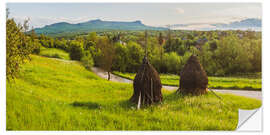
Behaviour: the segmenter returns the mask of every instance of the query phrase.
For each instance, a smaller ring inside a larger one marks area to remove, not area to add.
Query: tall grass
[[[78,62],[63,61],[37,56],[31,56],[33,60],[23,66],[20,77],[12,82],[7,82],[7,130],[233,130],[236,128],[238,119],[238,109],[253,109],[261,106],[261,101],[243,97],[226,94],[219,94],[224,100],[220,100],[210,93],[202,96],[185,96],[177,95],[172,91],[161,90],[164,96],[164,103],[141,108],[140,110],[136,110],[136,105],[132,104],[128,101],[132,94],[133,90],[131,84],[118,83],[105,80],[98,77],[93,73],[87,70]]]

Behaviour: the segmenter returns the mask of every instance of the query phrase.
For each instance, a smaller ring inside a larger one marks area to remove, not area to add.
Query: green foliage
[[[97,55],[99,56],[96,56],[96,60],[95,60],[97,65],[104,70],[108,72],[110,72],[112,66],[115,53],[115,50],[113,42],[106,36],[101,36],[103,37],[98,38],[96,45],[96,48],[101,52]]]
[[[73,60],[79,60],[77,61],[81,60],[81,59],[83,55],[83,46],[82,42],[76,41],[77,40],[72,40],[70,43],[70,58]]]
[[[125,71],[132,72],[137,72],[137,70],[141,64],[143,58],[145,53],[144,52],[143,48],[138,44],[134,42],[130,42],[127,44],[127,48],[128,58],[129,58],[127,62],[127,70]]]
[[[55,39],[54,43],[54,47],[60,49],[67,51],[69,51],[69,46],[67,41],[63,38],[62,39],[58,40],[60,39]]]
[[[94,63],[91,53],[87,51],[85,51],[82,58],[81,57],[81,61],[83,65],[86,69],[91,70],[91,67],[93,67]]]
[[[32,56],[32,62],[23,65],[21,74],[24,74],[14,82],[7,82],[7,95],[6,122],[7,130],[25,131],[30,130],[63,130],[67,131],[74,130],[90,130],[94,131],[115,130],[178,130],[235,130],[238,120],[238,109],[253,109],[261,106],[261,101],[244,97],[217,93],[223,100],[219,100],[216,96],[210,93],[202,96],[184,96],[178,95],[171,91],[162,90],[164,102],[162,104],[158,104],[137,110],[136,105],[132,104],[128,101],[131,96],[133,91],[132,84],[117,83],[104,80],[98,77],[93,73],[85,69],[79,62],[73,61],[65,61],[36,56]]]
[[[26,29],[22,26],[21,25],[17,25],[13,19],[8,19],[7,17],[6,26],[6,71],[7,79],[9,80],[14,78],[17,76],[20,69],[20,67],[28,58],[29,60],[29,54],[31,54],[33,52],[34,46],[35,45],[31,44],[31,39],[23,33]]]
[[[165,63],[167,70],[168,73],[174,73],[176,74],[180,72],[181,59],[180,56],[178,56],[176,52],[171,52],[169,53],[165,53],[163,59],[164,57],[163,61],[165,61]]]
[[[126,46],[122,44],[118,43],[116,43],[115,46],[115,54],[117,55],[115,55],[112,69],[114,70],[118,70],[122,72],[126,72],[127,66],[128,68],[128,63],[129,57],[128,50]]]
[[[38,40],[39,39],[33,39],[35,40],[30,40],[32,41],[28,44],[32,44],[34,46],[33,51],[32,53],[35,54],[39,54],[41,50],[42,45],[40,43]]]
[[[180,72],[189,56],[193,54],[198,56],[201,64],[202,64],[208,75],[220,76],[231,75],[241,73],[250,73],[261,72],[261,32],[243,31],[189,31],[171,30],[169,31],[149,31],[147,41],[148,46],[147,49],[148,59],[158,72],[163,73],[170,73],[175,74]],[[84,51],[89,51],[93,57],[95,66],[104,67],[108,67],[105,69],[110,69],[123,72],[137,72],[138,68],[141,63],[141,60],[145,54],[144,51],[145,40],[144,31],[108,30],[110,31],[100,31],[83,34],[81,35],[65,36],[65,38],[52,38],[41,34],[38,38],[39,42],[42,46],[47,48],[49,47],[58,48],[69,52],[76,57],[75,60],[80,60]],[[169,54],[174,52],[178,55],[170,56]],[[33,52],[38,54],[39,48]],[[33,44],[39,44],[35,40]],[[171,63],[178,64],[180,65],[174,65]]]
[[[242,39],[238,38],[237,36],[232,34],[232,35],[224,37],[218,41],[211,41],[209,44],[207,43],[203,46],[201,51],[196,53],[199,55],[201,63],[209,75],[217,75],[221,76],[240,73],[256,72],[260,72],[261,70],[261,44],[260,40]],[[217,48],[213,47],[215,42],[216,42]]]

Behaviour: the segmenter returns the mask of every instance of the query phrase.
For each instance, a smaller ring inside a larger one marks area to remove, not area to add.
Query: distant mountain
[[[216,24],[212,24],[212,25],[217,27],[218,28],[249,28],[258,27],[262,27],[261,20],[262,19],[250,18],[248,19],[247,19],[239,21],[232,22],[228,24],[222,24],[224,23]]]
[[[253,18],[250,18],[239,21],[235,21],[228,24],[222,23],[208,24],[210,23],[197,23],[179,24],[175,24],[171,25],[172,30],[173,29],[186,30],[250,30],[248,29],[253,30],[260,31],[262,26],[261,19]]]
[[[66,22],[62,22],[44,26],[45,27],[40,28],[36,28],[35,31],[37,34],[41,34],[50,35],[62,33],[78,33],[94,31],[105,30],[165,30],[168,28],[158,27],[154,27],[145,25],[140,21],[127,22],[109,21],[103,21],[99,19],[95,20],[91,20],[86,22],[74,24],[71,24]]]

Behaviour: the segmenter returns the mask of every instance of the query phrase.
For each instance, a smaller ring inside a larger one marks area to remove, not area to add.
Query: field
[[[69,57],[69,53],[66,52],[62,50],[54,48],[42,48],[40,52],[40,55],[43,56],[53,58],[58,58],[67,60],[71,59]]]
[[[162,104],[158,104],[148,107],[144,107],[139,110],[136,109],[136,105],[130,103],[128,100],[132,95],[133,90],[131,84],[117,83],[108,81],[98,77],[92,72],[85,69],[80,62],[72,61],[65,61],[32,55],[32,61],[28,62],[22,66],[19,78],[7,83],[7,115],[6,119],[7,123],[7,130],[235,130],[238,120],[238,109],[253,109],[261,106],[261,101],[253,99],[227,94],[219,94],[223,99],[222,101],[210,93],[202,96],[187,96],[177,95],[172,91],[162,90],[164,100]]]
[[[254,90],[261,90],[262,81],[261,80],[260,75],[248,75],[250,76],[232,77],[208,77],[209,81],[209,88],[220,89],[235,89]],[[179,81],[180,77],[178,75],[168,74],[161,74],[160,77],[161,81],[163,85],[175,86],[179,86]],[[113,74],[129,79],[133,80],[135,76],[135,73],[123,73],[115,71],[114,70]]]

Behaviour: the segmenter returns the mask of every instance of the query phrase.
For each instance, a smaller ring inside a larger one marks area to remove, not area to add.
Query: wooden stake
[[[154,101],[153,92],[153,86],[152,77],[151,80],[151,101],[153,102]]]
[[[145,32],[145,56],[147,57],[148,56],[147,49],[147,36],[148,38],[147,29]]]
[[[140,91],[139,98],[137,108],[138,109],[140,109],[141,101],[141,93]]]

